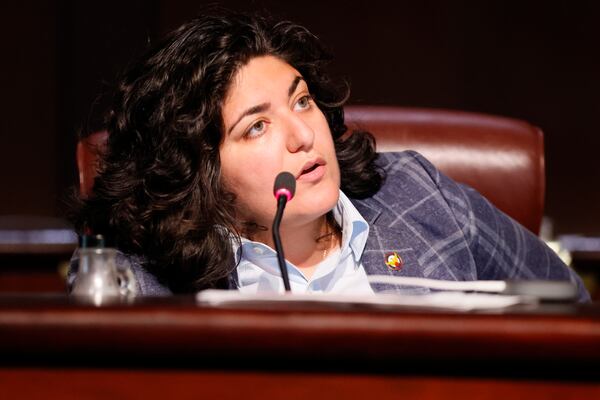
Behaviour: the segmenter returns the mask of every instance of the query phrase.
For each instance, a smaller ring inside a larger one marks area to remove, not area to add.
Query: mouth
[[[318,167],[319,167],[319,164],[316,163],[314,164],[308,168],[302,171],[300,175],[309,173],[313,171]]]
[[[301,171],[296,178],[298,180],[308,181],[312,181],[319,180],[323,176],[324,172],[325,162],[323,159],[317,158],[306,163],[303,167]]]

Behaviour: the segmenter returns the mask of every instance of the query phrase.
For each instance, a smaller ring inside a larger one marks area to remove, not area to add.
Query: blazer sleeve
[[[484,280],[503,279],[529,279],[568,280],[577,285],[580,302],[590,301],[590,297],[581,280],[573,270],[561,261],[554,251],[535,235],[493,205],[474,189],[454,181],[435,168],[427,159],[415,152],[410,152],[416,161],[422,165],[437,186],[452,212],[466,239],[476,264],[478,279]]]

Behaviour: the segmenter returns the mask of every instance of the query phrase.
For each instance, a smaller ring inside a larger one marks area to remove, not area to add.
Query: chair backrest
[[[379,152],[410,150],[419,151],[443,172],[455,180],[466,184],[476,189],[500,209],[534,233],[539,232],[544,206],[545,182],[545,167],[543,134],[540,129],[524,121],[496,116],[458,111],[407,108],[383,106],[346,106],[345,111],[346,123],[349,129],[363,129],[372,133],[377,139],[377,148]]]
[[[543,213],[545,184],[543,137],[541,130],[523,121],[495,116],[456,111],[375,106],[346,106],[345,111],[346,123],[350,129],[363,129],[373,133],[377,140],[378,152],[397,151],[411,149],[420,152],[451,178],[475,188],[499,208],[533,232],[538,234]],[[97,171],[98,154],[103,150],[108,134],[101,130],[79,141],[77,148],[77,163],[79,171],[80,193],[83,197],[90,196]]]
[[[98,173],[97,170],[99,157],[104,150],[108,136],[108,132],[104,130],[91,133],[91,134],[79,140],[76,150],[76,155],[79,179],[79,195],[85,198],[89,196],[92,192],[94,183],[94,179]]]

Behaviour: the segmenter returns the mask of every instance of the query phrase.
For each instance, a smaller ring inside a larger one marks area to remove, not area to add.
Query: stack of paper
[[[372,306],[388,308],[396,306],[401,307],[410,307],[442,309],[464,311],[497,309],[520,304],[536,304],[535,298],[525,296],[454,292],[442,292],[420,295],[381,294],[365,295],[336,294],[330,293],[285,294],[269,293],[262,294],[246,293],[234,290],[205,290],[197,294],[197,299],[199,303],[212,306],[232,306],[278,304],[307,304]]]

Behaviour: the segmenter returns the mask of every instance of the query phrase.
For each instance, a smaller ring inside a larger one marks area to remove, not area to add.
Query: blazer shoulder
[[[380,153],[377,161],[378,165],[383,171],[385,175],[385,181],[379,191],[375,196],[386,201],[389,199],[402,202],[408,201],[410,203],[439,192],[439,183],[442,178],[440,173],[435,166],[419,153],[415,151]]]
[[[471,204],[465,192],[466,187],[452,180],[437,169],[431,162],[418,152],[410,151],[380,153],[378,160],[379,165],[385,173],[386,178],[384,184],[372,200],[382,207],[414,217],[415,221],[434,216],[441,221],[449,218],[462,230],[466,237],[470,237],[472,230],[469,226],[472,219]]]
[[[424,176],[427,175],[433,184],[439,182],[440,178],[440,172],[430,161],[417,151],[409,150],[400,152],[390,152],[380,153],[377,162],[378,166],[386,173],[386,176],[395,176],[403,171],[408,172],[416,172]]]

